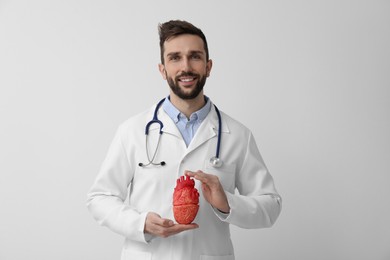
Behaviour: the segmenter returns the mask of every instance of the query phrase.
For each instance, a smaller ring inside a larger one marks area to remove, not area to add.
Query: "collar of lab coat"
[[[197,147],[208,140],[214,137],[218,134],[218,117],[214,106],[212,102],[211,110],[198,129],[189,146],[189,149]],[[164,126],[162,130],[164,134],[170,134],[182,139],[182,135],[173,121],[165,111],[160,106],[158,113],[158,118],[163,122]],[[226,121],[223,117],[223,113],[221,111],[222,123],[222,133],[230,133],[228,125]],[[159,124],[151,124],[149,131],[151,132],[159,130]],[[151,111],[150,117],[150,121],[153,117],[153,114],[155,109],[155,105]]]

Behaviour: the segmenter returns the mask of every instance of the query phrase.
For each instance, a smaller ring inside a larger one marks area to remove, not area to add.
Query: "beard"
[[[171,78],[166,75],[168,84],[175,95],[182,99],[187,100],[196,98],[201,92],[206,82],[206,76],[200,76],[200,75],[189,72],[187,73],[183,73],[180,75],[175,77],[175,79]],[[179,85],[179,78],[183,76],[192,76],[197,78],[198,79],[195,87],[192,91],[188,93],[184,92],[182,88]]]

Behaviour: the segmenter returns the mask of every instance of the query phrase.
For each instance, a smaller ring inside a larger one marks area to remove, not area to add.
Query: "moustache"
[[[177,80],[181,77],[187,77],[185,76],[190,77],[194,77],[199,78],[199,75],[191,72],[184,72],[174,78]]]

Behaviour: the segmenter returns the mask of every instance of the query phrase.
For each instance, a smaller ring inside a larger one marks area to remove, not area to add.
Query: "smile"
[[[193,77],[182,77],[178,79],[180,82],[191,82],[195,80],[197,78]]]

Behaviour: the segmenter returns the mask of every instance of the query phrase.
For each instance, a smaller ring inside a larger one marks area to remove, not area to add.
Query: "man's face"
[[[202,91],[212,66],[212,60],[207,61],[202,39],[196,35],[184,34],[170,39],[164,43],[164,64],[159,64],[160,72],[165,80],[167,81],[173,93],[181,99],[195,99]]]

